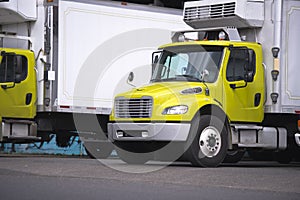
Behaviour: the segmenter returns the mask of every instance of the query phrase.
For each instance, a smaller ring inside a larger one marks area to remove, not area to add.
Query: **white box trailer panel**
[[[97,113],[109,114],[112,107],[114,95],[127,90],[133,87],[132,85],[140,86],[145,83],[149,82],[151,74],[151,55],[160,45],[171,42],[171,31],[185,29],[189,28],[184,23],[182,19],[182,13],[174,14],[161,13],[157,12],[133,9],[125,6],[121,7],[114,7],[110,6],[89,4],[67,1],[59,1],[59,46],[58,92],[57,109],[60,111],[85,112],[87,108]],[[128,85],[127,78],[131,71],[135,73],[135,78],[133,82]]]
[[[284,1],[283,8],[283,20],[282,33],[282,48],[281,50],[282,54],[281,65],[280,69],[282,74],[281,76],[282,80],[281,95],[282,112],[294,112],[295,110],[300,111],[300,91],[299,82],[300,74],[299,53],[300,39],[299,35],[300,31],[300,0],[297,1]]]
[[[275,29],[276,17],[277,11],[273,0],[264,0],[264,22],[262,27],[255,30],[253,35],[253,29],[249,29],[239,30],[242,36],[246,35],[248,41],[255,41],[261,43],[263,48],[263,61],[266,68],[265,72],[266,76],[266,104],[265,102],[266,112],[285,113],[294,113],[300,111],[300,90],[298,81],[300,73],[300,68],[297,59],[299,52],[298,50],[300,42],[300,37],[298,37],[300,30],[300,0],[282,0],[282,14],[279,44],[274,44],[276,39],[275,35],[278,34]],[[279,60],[280,60],[278,81],[274,82],[271,75],[271,72],[274,68],[274,58],[271,49],[280,45]],[[276,104],[272,104],[271,93],[274,92],[279,92],[279,97]],[[274,91],[275,85],[279,87],[278,91]]]
[[[281,28],[279,60],[280,60],[279,71],[279,77],[278,81],[274,82],[271,75],[271,71],[273,70],[274,64],[273,56],[271,50],[274,46],[275,34],[275,8],[272,0],[265,0],[265,18],[264,25],[261,30],[258,30],[257,41],[262,44],[264,53],[264,62],[266,65],[266,73],[267,93],[266,112],[294,113],[300,111],[300,92],[299,83],[300,68],[298,63],[300,38],[299,36],[300,30],[300,1],[288,0],[284,0],[282,3],[282,13]],[[277,104],[273,104],[270,95],[273,91],[276,84],[279,86],[278,90],[279,96]],[[271,108],[275,106],[275,111]]]

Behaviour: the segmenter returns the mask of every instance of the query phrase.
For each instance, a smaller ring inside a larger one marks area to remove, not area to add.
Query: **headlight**
[[[185,114],[188,110],[188,106],[183,105],[179,105],[177,106],[169,107],[164,110],[162,114],[165,115],[176,115]]]

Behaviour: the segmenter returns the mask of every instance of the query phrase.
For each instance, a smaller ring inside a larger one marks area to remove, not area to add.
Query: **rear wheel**
[[[198,116],[193,120],[191,129],[190,140],[192,140],[191,146],[189,148],[187,153],[189,160],[193,166],[215,167],[222,163],[226,155],[228,143],[227,140],[227,131],[225,126],[223,122],[218,118],[214,116],[204,115],[200,117]]]

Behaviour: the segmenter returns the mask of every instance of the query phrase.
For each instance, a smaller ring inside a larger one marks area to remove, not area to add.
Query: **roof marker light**
[[[178,42],[185,42],[186,39],[184,35],[182,34],[181,33],[178,37]]]
[[[225,40],[226,39],[226,35],[224,31],[220,31],[222,32],[219,32],[219,40]]]

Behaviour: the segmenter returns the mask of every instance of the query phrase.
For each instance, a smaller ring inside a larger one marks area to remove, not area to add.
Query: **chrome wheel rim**
[[[214,127],[212,126],[208,126],[202,131],[200,136],[199,141],[200,152],[205,156],[210,158],[215,156],[220,152],[221,146],[221,135],[219,131]]]

